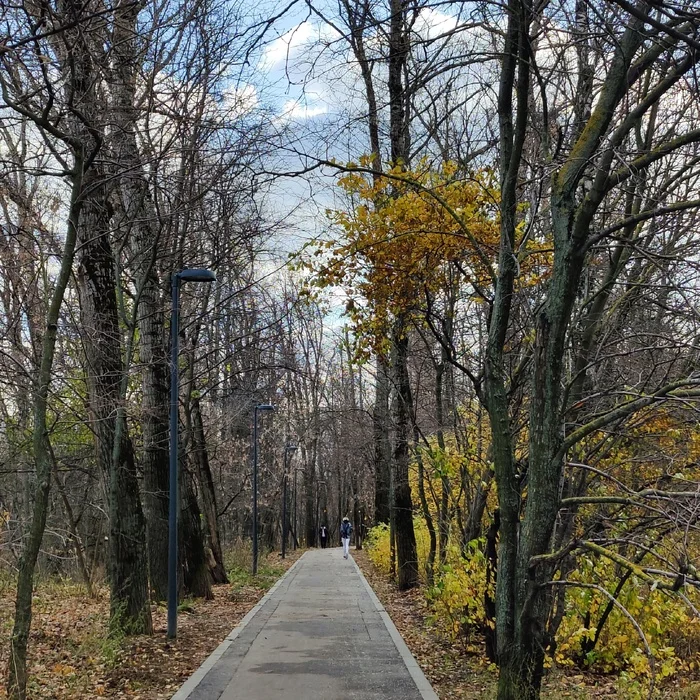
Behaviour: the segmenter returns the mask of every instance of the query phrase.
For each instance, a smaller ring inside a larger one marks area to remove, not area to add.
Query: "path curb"
[[[240,634],[267,601],[296,568],[306,554],[305,553],[287,570],[226,637],[222,643],[211,653],[199,667],[175,693],[170,700],[187,700],[202,680]]]
[[[350,557],[366,589],[386,627],[399,653],[423,700],[439,700],[439,697],[424,674],[387,612],[363,574],[355,559]]]

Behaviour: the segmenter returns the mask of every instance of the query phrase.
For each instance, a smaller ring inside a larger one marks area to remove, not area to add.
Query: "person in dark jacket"
[[[340,527],[340,535],[343,546],[344,559],[348,559],[349,553],[350,537],[353,529],[348,517],[344,517]]]
[[[324,550],[326,548],[328,536],[328,531],[326,526],[321,526],[319,532],[321,544],[321,546]]]

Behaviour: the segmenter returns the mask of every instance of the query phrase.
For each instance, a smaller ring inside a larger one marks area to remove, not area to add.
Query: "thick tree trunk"
[[[400,590],[407,590],[419,584],[419,570],[417,558],[417,551],[413,521],[413,508],[409,478],[409,438],[411,422],[411,411],[412,401],[408,370],[408,338],[402,323],[397,323],[395,331],[395,378],[397,390],[395,410],[396,442],[394,452],[394,500],[397,565],[397,582]]]
[[[149,273],[142,292],[138,318],[139,334],[139,355],[141,363],[143,400],[142,404],[141,423],[143,445],[142,462],[148,556],[151,590],[155,600],[167,600],[167,575],[169,488],[169,432],[168,409],[169,404],[168,363],[164,342],[163,312],[158,300],[158,281]],[[142,246],[141,255],[147,251]]]
[[[208,559],[204,545],[204,539],[201,527],[201,516],[194,488],[194,480],[188,469],[181,465],[181,478],[182,505],[180,523],[180,559],[182,563],[183,587],[186,594],[207,599],[213,599],[212,582]]]
[[[521,488],[517,477],[506,383],[505,348],[513,297],[516,263],[514,254],[517,207],[517,180],[527,128],[529,90],[529,6],[519,0],[509,0],[507,7],[507,29],[500,77],[498,102],[500,153],[501,215],[498,274],[489,322],[485,364],[485,394],[491,427],[494,471],[498,487],[500,522],[496,603],[497,659],[500,667],[498,693],[498,700],[528,699],[531,689],[538,688],[537,679],[529,677],[527,652],[516,639],[518,573],[517,569],[520,520]]]
[[[129,634],[151,634],[152,626],[148,582],[144,516],[141,507],[136,469],[132,446],[124,427],[120,447],[114,447],[121,453],[121,460],[112,466],[110,485],[110,539],[109,558],[110,606],[110,628]]]
[[[136,74],[141,58],[136,26],[139,4],[120,2],[115,14],[113,50],[116,79],[112,87],[112,116],[115,126],[109,138],[118,177],[115,194],[115,209],[124,220],[119,222],[120,227],[130,232],[136,259],[136,266],[142,286],[138,309],[139,345],[143,398],[141,420],[143,443],[142,463],[144,486],[144,500],[151,590],[156,600],[167,599],[167,576],[169,485],[169,416],[168,356],[164,325],[164,313],[160,283],[155,267],[159,235],[157,218],[138,147],[135,130],[138,117],[136,103]]]
[[[87,382],[90,405],[96,420],[95,430],[100,466],[108,476],[109,490],[110,544],[109,576],[111,593],[111,625],[130,634],[151,632],[151,621],[145,539],[145,524],[141,507],[136,465],[125,421],[117,433],[116,414],[122,400],[120,386],[124,371],[116,294],[115,262],[109,239],[109,221],[104,177],[94,166],[85,177],[85,184],[90,193],[84,204],[78,230],[79,251],[77,276],[88,378]]]
[[[507,423],[507,405],[499,392],[503,382],[492,380],[503,374],[502,351],[509,303],[498,295],[504,275],[504,255],[512,258],[516,207],[515,186],[525,132],[532,53],[529,35],[533,8],[527,3],[510,0],[507,36],[499,96],[499,117],[501,121],[502,173],[501,199],[502,231],[499,282],[492,311],[487,369],[493,371],[491,385],[497,392],[488,396],[494,443],[494,458],[501,514],[501,543],[497,587],[497,639],[500,669],[498,700],[538,699],[548,638],[545,624],[551,610],[551,590],[546,584],[553,572],[535,558],[550,551],[559,505],[564,461],[562,387],[564,353],[568,329],[585,258],[591,222],[605,196],[609,170],[616,149],[608,147],[598,161],[593,184],[581,203],[576,196],[585,165],[593,158],[629,86],[628,71],[643,38],[641,19],[631,19],[617,46],[594,109],[563,166],[552,176],[551,211],[554,247],[554,261],[546,298],[536,318],[528,458],[528,484],[527,501],[520,528],[512,512],[504,510],[513,484],[512,457],[500,452]],[[515,84],[517,97],[517,120],[513,129],[512,93]],[[651,6],[646,4],[644,12],[651,12]]]

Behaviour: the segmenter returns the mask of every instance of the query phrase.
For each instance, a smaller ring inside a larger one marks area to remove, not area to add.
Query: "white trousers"
[[[350,538],[342,538],[344,557],[347,558],[349,554],[349,552]]]

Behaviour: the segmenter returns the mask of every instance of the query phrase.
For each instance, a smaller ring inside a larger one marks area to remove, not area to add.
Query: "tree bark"
[[[551,211],[554,246],[554,260],[546,298],[536,317],[528,458],[528,496],[521,523],[511,495],[517,494],[512,445],[502,449],[509,431],[506,397],[502,394],[503,350],[510,302],[502,297],[502,290],[512,293],[512,277],[506,277],[508,258],[512,259],[515,227],[517,169],[521,159],[527,115],[530,67],[533,55],[529,36],[533,13],[529,3],[511,0],[499,96],[499,117],[501,121],[501,215],[502,227],[500,269],[491,319],[487,360],[487,387],[501,519],[499,563],[497,586],[497,640],[499,668],[498,700],[533,700],[539,697],[547,641],[545,624],[551,609],[551,589],[544,584],[552,577],[551,566],[533,565],[533,558],[549,551],[559,508],[564,457],[562,399],[563,362],[567,333],[585,259],[590,224],[607,191],[614,148],[608,148],[599,160],[591,190],[579,202],[576,191],[586,166],[594,156],[618,106],[629,88],[629,67],[643,39],[641,20],[632,19],[620,39],[594,110],[564,163],[552,178]],[[517,98],[516,121],[513,125],[512,93],[514,85]]]
[[[425,488],[425,473],[424,464],[422,456],[418,450],[418,440],[415,434],[417,432],[414,428],[414,444],[418,469],[418,490],[419,498],[423,515],[429,535],[429,549],[428,558],[425,565],[426,571],[426,576],[428,585],[432,585],[434,581],[434,568],[437,550],[437,537],[434,523],[427,499]]]
[[[26,700],[27,672],[27,647],[32,618],[32,600],[35,568],[45,528],[48,509],[52,460],[50,451],[47,418],[48,399],[57,335],[57,325],[67,285],[70,278],[76,245],[78,223],[82,204],[81,196],[83,189],[82,179],[84,153],[77,151],[74,160],[67,229],[60,268],[46,317],[41,349],[41,359],[35,385],[33,439],[32,444],[36,470],[36,483],[30,530],[20,558],[15,607],[15,617],[10,642],[7,689],[9,700]]]
[[[151,633],[151,621],[145,539],[145,523],[141,507],[137,473],[132,445],[124,422],[117,428],[117,408],[122,403],[121,382],[124,371],[116,294],[115,261],[109,238],[109,214],[104,174],[95,165],[86,173],[85,185],[90,191],[84,203],[78,230],[79,249],[77,274],[84,348],[87,365],[87,383],[90,406],[96,421],[95,430],[99,463],[109,482],[110,548],[109,568],[111,625],[130,634]]]
[[[417,558],[417,551],[413,521],[413,508],[409,478],[409,441],[412,401],[408,368],[408,340],[405,327],[399,321],[395,328],[394,341],[396,349],[395,356],[395,377],[397,392],[395,411],[396,438],[394,452],[394,495],[395,529],[397,564],[397,581],[399,590],[407,590],[419,584],[419,570]]]
[[[141,420],[143,443],[142,463],[150,580],[152,594],[156,600],[165,600],[167,596],[168,557],[169,461],[169,416],[168,356],[164,322],[164,311],[160,282],[155,265],[160,234],[155,209],[136,140],[136,125],[139,115],[136,106],[136,70],[142,59],[137,43],[137,21],[139,3],[119,2],[115,14],[113,51],[114,61],[114,79],[112,87],[112,113],[115,126],[109,139],[118,176],[115,191],[115,210],[124,218],[118,224],[130,232],[136,259],[136,269],[142,284],[138,314],[139,346],[143,398]]]
[[[387,364],[385,359],[378,357],[376,363],[375,401],[373,413],[374,463],[375,485],[375,500],[374,517],[375,523],[388,523],[390,519],[390,486],[391,452],[389,437],[389,381]]]
[[[197,480],[204,518],[206,523],[206,539],[213,557],[213,561],[210,568],[213,581],[218,584],[228,583],[220,540],[217,513],[216,493],[208,455],[199,398],[195,396],[190,399],[190,415],[192,435],[192,458],[197,470]]]
[[[180,560],[182,564],[182,579],[184,591],[194,597],[213,599],[212,580],[209,564],[204,545],[204,538],[201,529],[201,517],[194,487],[194,479],[189,470],[182,465],[181,469],[182,505],[180,523],[181,542],[180,553]]]

